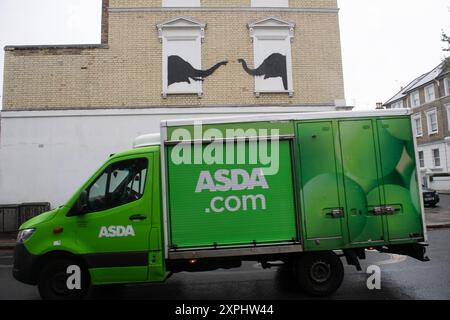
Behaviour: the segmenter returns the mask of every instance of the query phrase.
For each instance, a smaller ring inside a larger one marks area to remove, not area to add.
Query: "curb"
[[[0,243],[0,250],[13,249],[14,249],[16,244],[15,241],[10,241],[12,242],[8,242]]]
[[[0,250],[14,250],[15,246],[15,245],[8,246],[6,245],[4,246],[0,246]]]
[[[441,223],[439,224],[431,224],[427,225],[427,229],[441,229],[450,228],[450,223]]]

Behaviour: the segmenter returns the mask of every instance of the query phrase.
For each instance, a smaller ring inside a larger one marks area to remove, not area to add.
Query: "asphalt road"
[[[344,283],[337,293],[326,299],[359,299],[370,300],[421,299],[450,299],[450,252],[449,247],[450,229],[442,229],[429,231],[429,238],[430,246],[428,252],[431,261],[426,263],[401,256],[368,252],[368,259],[362,262],[363,272],[357,272],[354,267],[346,266]],[[173,275],[166,283],[158,284],[127,286],[118,291],[112,290],[97,290],[90,294],[89,298],[107,299],[111,298],[164,300],[183,299],[207,300],[211,299],[228,300],[278,300],[309,299],[311,298],[297,291],[289,277],[280,268],[262,269],[258,263],[245,263],[241,268],[232,270],[222,270],[198,273],[182,273]],[[14,280],[11,275],[12,253],[6,251],[0,252],[0,299],[8,299],[35,300],[40,298],[35,287],[22,284]],[[368,266],[374,264],[381,267],[381,290],[368,290],[366,284],[368,276],[365,272]]]

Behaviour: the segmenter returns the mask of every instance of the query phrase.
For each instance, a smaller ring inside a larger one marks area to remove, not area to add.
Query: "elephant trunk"
[[[205,78],[213,74],[216,70],[222,66],[227,64],[229,62],[227,61],[223,61],[218,63],[209,69],[205,70],[198,70],[198,76],[204,78]]]
[[[243,68],[249,75],[256,76],[260,76],[259,68],[257,69],[252,69],[248,68],[246,61],[243,59],[238,59],[238,63],[239,62],[242,64]]]

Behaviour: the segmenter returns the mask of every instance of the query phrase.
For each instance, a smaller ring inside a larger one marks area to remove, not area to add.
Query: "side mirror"
[[[77,211],[78,215],[81,215],[85,213],[88,208],[88,192],[86,191],[82,191],[78,199],[76,204],[77,208]]]
[[[77,200],[70,210],[66,216],[68,217],[84,215],[87,211],[88,207],[88,195],[87,191],[82,191]]]

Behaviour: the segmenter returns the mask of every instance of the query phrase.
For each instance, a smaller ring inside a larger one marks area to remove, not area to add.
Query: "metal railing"
[[[13,233],[17,232],[21,224],[30,219],[42,213],[50,210],[50,203],[22,203],[24,204],[4,205],[0,205],[0,233]]]

